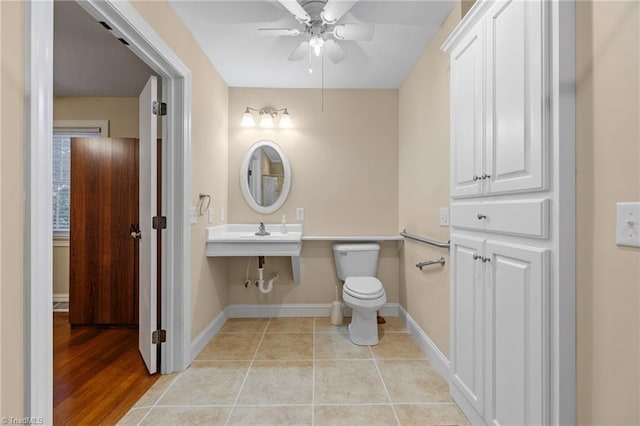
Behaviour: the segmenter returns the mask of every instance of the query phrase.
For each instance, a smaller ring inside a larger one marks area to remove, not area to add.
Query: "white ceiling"
[[[238,87],[318,88],[322,86],[322,59],[311,55],[314,72],[310,75],[307,71],[310,62],[306,58],[299,62],[288,61],[289,56],[304,37],[272,36],[259,32],[257,28],[301,28],[296,19],[275,0],[215,0],[211,1],[170,0],[171,5],[184,22],[229,86]],[[324,64],[324,88],[398,88],[452,8],[455,0],[360,0],[340,21],[340,23],[375,23],[375,33],[372,41],[339,41],[349,56],[343,61],[334,65],[328,58]]]
[[[53,70],[54,76],[53,86],[54,96],[138,96],[149,76],[156,74],[111,33],[73,1],[55,0],[54,5],[54,45]]]

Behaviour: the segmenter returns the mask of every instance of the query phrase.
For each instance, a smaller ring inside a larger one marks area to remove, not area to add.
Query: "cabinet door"
[[[485,254],[490,260],[483,264],[487,267],[486,338],[486,393],[485,418],[490,425],[531,425],[548,424],[548,357],[549,347],[548,322],[548,289],[549,283],[548,250],[511,244],[488,240],[485,246]]]
[[[479,24],[465,37],[451,54],[450,77],[451,83],[451,197],[460,197],[478,195],[482,190],[482,181],[478,178],[482,173],[484,128],[483,99],[483,83],[484,61],[482,30],[483,26]]]
[[[452,234],[450,258],[451,266],[451,346],[450,360],[451,384],[457,388],[478,412],[482,413],[483,395],[483,356],[484,352],[483,341],[483,309],[482,262],[476,257],[482,253],[483,240],[469,237],[458,234]]]
[[[490,176],[487,182],[486,193],[502,193],[544,190],[547,183],[544,158],[547,153],[547,138],[545,134],[543,117],[547,102],[543,54],[544,45],[543,16],[544,2],[540,0],[511,0],[497,2],[489,11],[486,22],[487,28],[486,37],[487,61],[486,98],[487,130],[485,172]]]

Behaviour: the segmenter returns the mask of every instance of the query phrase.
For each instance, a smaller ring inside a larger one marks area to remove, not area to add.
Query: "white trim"
[[[224,309],[221,313],[220,312],[191,343],[191,360],[195,360],[199,354],[219,331],[224,324],[227,320],[227,316]]]
[[[52,243],[52,247],[70,247],[70,242],[68,232],[67,235],[54,235]]]
[[[52,81],[53,1],[25,1],[25,100],[26,145],[25,162],[25,251],[24,274],[25,304],[25,417],[43,417],[45,425],[52,422],[52,291],[51,166],[52,110],[53,104]],[[163,207],[168,219],[168,225],[163,244],[163,263],[162,310],[162,325],[167,331],[167,344],[162,346],[162,373],[185,370],[191,360],[191,267],[190,255],[191,237],[188,221],[188,201],[191,185],[191,72],[161,38],[128,2],[87,0],[77,3],[98,20],[107,22],[119,36],[129,40],[130,49],[162,77],[164,100],[169,106],[169,114],[163,124],[164,157],[163,172]]]
[[[450,382],[450,364],[448,359],[440,350],[424,331],[420,327],[417,323],[402,306],[399,306],[399,317],[403,318],[409,332],[415,339],[418,345],[430,360],[432,364],[442,375],[449,384]]]
[[[109,120],[53,120],[53,129],[60,128],[76,128],[80,129],[87,128],[100,128],[100,135],[103,139],[109,137]]]
[[[167,44],[128,2],[91,0],[77,3],[97,19],[108,23],[114,35],[126,39],[130,44],[130,49],[161,76],[163,100],[169,105],[167,119],[163,121],[163,209],[167,217],[167,227],[162,249],[163,258],[171,261],[162,261],[162,325],[167,331],[167,344],[162,346],[162,361],[161,370],[163,374],[184,370],[191,362],[191,273],[190,264],[191,236],[188,219],[188,198],[191,188],[191,72]]]
[[[323,303],[319,304],[236,304],[228,305],[224,311],[227,318],[255,318],[288,317],[329,317],[332,306],[332,303]],[[380,310],[381,315],[391,317],[398,316],[399,305],[396,303],[387,303]],[[348,309],[343,309],[343,311],[348,311]]]
[[[69,302],[69,294],[67,293],[58,294],[54,293],[52,296],[52,299],[53,303],[68,302]]]
[[[24,257],[25,325],[25,403],[24,412],[27,417],[42,417],[47,424],[53,422],[53,376],[52,353],[53,349],[52,322],[52,228],[51,224],[52,210],[51,199],[53,95],[52,81],[53,67],[53,1],[27,1],[25,5],[25,107],[26,142],[25,153],[25,238]]]

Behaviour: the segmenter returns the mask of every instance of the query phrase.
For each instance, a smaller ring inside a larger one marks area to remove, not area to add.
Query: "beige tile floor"
[[[126,424],[289,425],[467,425],[468,421],[448,395],[448,385],[438,372],[432,367],[399,318],[387,317],[387,323],[379,327],[380,342],[377,346],[367,347],[356,346],[350,342],[346,326],[332,326],[327,318],[230,319],[186,371],[179,374],[162,376],[119,423]]]

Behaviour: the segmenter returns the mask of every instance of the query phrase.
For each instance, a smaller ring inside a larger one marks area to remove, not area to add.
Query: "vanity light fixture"
[[[256,127],[256,122],[252,113],[253,112],[258,112],[260,120],[258,125],[262,128],[275,128],[275,120],[279,113],[282,112],[278,125],[279,128],[292,128],[292,122],[289,114],[287,108],[282,108],[278,109],[270,107],[265,107],[258,109],[250,107],[246,107],[244,114],[240,123],[242,127]]]

